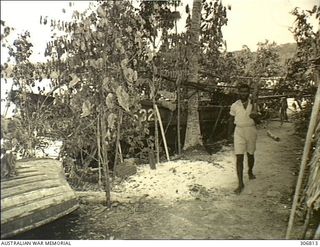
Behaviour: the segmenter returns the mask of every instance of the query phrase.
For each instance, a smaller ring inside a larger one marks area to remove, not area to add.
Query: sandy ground
[[[266,129],[260,129],[257,148],[255,172],[257,179],[249,181],[245,175],[245,189],[241,195],[234,195],[233,191],[237,184],[232,148],[225,148],[220,152],[214,155],[203,155],[200,159],[210,161],[206,164],[202,164],[202,174],[193,179],[190,184],[198,184],[201,189],[190,191],[195,193],[186,195],[183,179],[178,179],[168,188],[164,188],[164,193],[168,191],[168,199],[162,194],[152,196],[152,189],[142,191],[159,200],[159,205],[163,205],[163,209],[151,211],[149,219],[134,217],[126,223],[130,225],[123,228],[116,237],[122,239],[284,239],[296,180],[302,152],[302,141],[293,134],[293,125],[289,123],[284,124],[281,128],[278,122],[272,122],[269,127],[273,134],[280,137],[280,142],[275,141],[266,135]],[[184,166],[184,161],[178,161],[176,168],[176,175],[191,170]],[[172,196],[175,189],[179,190],[176,196]],[[198,174],[194,169],[190,172]],[[175,203],[167,205],[169,201]]]
[[[235,168],[235,160],[231,146],[224,147],[221,151],[213,155],[201,153],[190,153],[180,160],[160,164],[153,172],[148,166],[140,167],[137,174],[118,186],[113,188],[113,209],[107,209],[99,203],[82,205],[79,210],[67,217],[31,232],[25,234],[16,238],[55,239],[284,239],[286,230],[304,142],[294,134],[293,123],[285,123],[281,128],[279,122],[271,122],[268,128],[275,135],[281,137],[278,143],[266,135],[267,129],[260,127],[258,133],[255,172],[257,179],[249,181],[245,171],[245,190],[239,195],[235,195],[233,191],[237,184]],[[300,239],[301,224],[298,220],[293,236]]]

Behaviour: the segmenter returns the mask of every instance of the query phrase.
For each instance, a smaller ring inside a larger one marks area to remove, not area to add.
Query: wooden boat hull
[[[32,160],[18,161],[16,164],[16,176],[1,180],[1,238],[7,238],[32,229],[55,220],[70,213],[79,207],[78,201],[76,195],[67,182],[64,173],[61,162],[50,159],[34,159]]]
[[[205,103],[200,105],[199,106],[199,113],[200,129],[203,141],[205,145],[209,145],[215,141],[219,141],[227,137],[227,127],[229,116],[229,106],[209,105]],[[164,107],[160,104],[158,104],[159,109],[162,120],[163,125],[165,132],[166,139],[170,154],[174,154],[178,152],[177,127],[177,110],[172,111]],[[136,115],[143,121],[147,121],[149,124],[150,135],[154,135],[154,114],[152,108],[152,102],[148,101],[142,101],[142,108]],[[180,121],[180,125],[181,141],[182,145],[184,142],[187,123],[187,111],[186,104],[184,104],[181,110]]]

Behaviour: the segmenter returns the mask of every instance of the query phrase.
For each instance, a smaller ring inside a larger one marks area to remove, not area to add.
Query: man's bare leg
[[[237,194],[240,194],[244,187],[243,178],[243,165],[244,155],[240,154],[241,155],[236,155],[236,160],[237,158],[236,162],[237,174],[239,184],[237,188],[233,191]]]
[[[254,154],[250,155],[252,154],[247,153],[248,163],[248,167],[249,167],[248,171],[249,179],[255,179],[256,177],[253,173],[253,169],[255,160],[254,158]]]

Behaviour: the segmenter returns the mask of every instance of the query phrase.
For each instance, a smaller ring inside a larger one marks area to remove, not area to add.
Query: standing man
[[[240,194],[244,187],[243,178],[243,168],[244,154],[247,154],[248,162],[248,171],[249,179],[255,179],[256,177],[253,173],[254,161],[255,163],[254,154],[256,147],[257,131],[255,122],[257,118],[255,114],[252,114],[253,104],[249,98],[250,92],[250,87],[246,84],[241,84],[238,88],[239,99],[231,105],[230,111],[230,115],[229,129],[228,133],[230,139],[233,128],[233,124],[237,125],[236,126],[234,132],[234,146],[236,158],[236,163],[238,182],[238,187],[233,191],[237,194]]]

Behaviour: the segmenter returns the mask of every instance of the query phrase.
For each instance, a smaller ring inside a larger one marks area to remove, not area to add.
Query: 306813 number
[[[318,241],[310,240],[303,240],[305,241],[300,241],[300,245],[307,246],[318,246],[319,244],[319,242]]]

